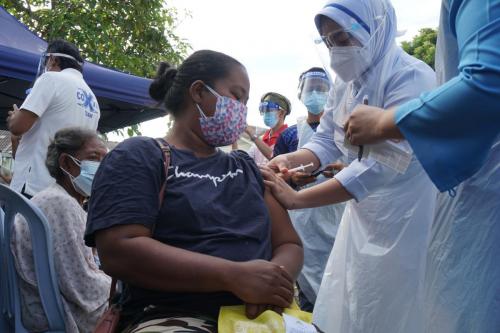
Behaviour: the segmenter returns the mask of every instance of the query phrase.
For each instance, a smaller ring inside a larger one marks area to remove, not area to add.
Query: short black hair
[[[55,39],[49,43],[46,52],[49,53],[61,53],[69,55],[75,58],[77,60],[70,59],[65,57],[61,57],[53,56],[58,60],[61,70],[68,68],[72,68],[82,72],[82,67],[79,63],[83,64],[84,61],[77,47],[72,43],[62,39]]]
[[[195,52],[185,60],[177,69],[166,62],[160,63],[154,80],[149,87],[149,94],[155,100],[164,104],[168,112],[172,114],[174,118],[180,114],[186,98],[188,90],[194,81],[200,80],[207,84],[213,86],[215,81],[225,78],[229,74],[234,65],[244,66],[239,61],[223,53],[209,50],[201,50]]]

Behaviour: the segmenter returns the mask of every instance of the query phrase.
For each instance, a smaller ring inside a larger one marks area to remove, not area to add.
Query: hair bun
[[[161,62],[158,67],[156,75],[154,79],[149,88],[149,93],[152,98],[160,103],[164,100],[167,93],[173,84],[178,71],[172,66],[166,62]]]

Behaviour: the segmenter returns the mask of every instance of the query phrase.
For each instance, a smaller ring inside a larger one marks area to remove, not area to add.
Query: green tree
[[[173,64],[180,64],[190,48],[188,43],[174,33],[181,16],[175,8],[168,7],[163,0],[85,0],[0,0],[0,4],[41,37],[46,40],[62,38],[72,42],[80,49],[85,59],[92,62],[110,67],[139,76],[152,77],[155,72],[157,64],[161,61],[167,61]],[[130,135],[140,134],[138,124],[124,130]]]
[[[429,28],[424,28],[420,30],[418,35],[414,37],[412,41],[406,42],[402,42],[402,48],[408,53],[423,61],[433,68],[434,68],[435,59],[435,55],[437,36],[437,29]]]
[[[160,61],[168,61],[173,64],[179,64],[185,56],[189,48],[189,44],[174,33],[175,28],[179,21],[179,14],[176,9],[167,7],[163,0],[126,0],[122,1],[104,0],[0,0],[0,4],[41,37],[47,40],[61,38],[71,41],[77,45],[87,60],[117,69],[136,75],[150,77],[154,75],[156,66]]]

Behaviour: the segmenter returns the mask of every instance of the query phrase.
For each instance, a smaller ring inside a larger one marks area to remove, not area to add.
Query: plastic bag
[[[273,311],[269,310],[265,311],[255,319],[248,319],[245,314],[245,305],[233,306],[229,306],[221,307],[218,322],[218,332],[221,333],[307,333],[318,332],[312,324],[312,313],[301,311],[294,303],[293,308],[284,310],[283,316]]]

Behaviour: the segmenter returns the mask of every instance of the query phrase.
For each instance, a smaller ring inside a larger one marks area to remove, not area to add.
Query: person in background
[[[298,97],[306,107],[308,112],[307,117],[298,118],[302,122],[306,121],[314,132],[315,131],[320,122],[328,96],[328,92],[330,88],[330,82],[323,68],[314,67],[301,74],[299,81],[299,90]],[[273,156],[289,153],[297,150],[299,139],[297,132],[297,125],[292,125],[284,130],[278,138],[273,150]]]
[[[329,0],[315,17],[316,27],[330,53],[331,66],[337,76],[319,127],[309,142],[297,152],[276,156],[262,172],[277,199],[289,209],[320,207],[325,205],[348,201],[337,234],[332,252],[328,261],[313,313],[313,321],[321,330],[331,333],[386,333],[393,332],[420,333],[424,331],[424,312],[423,297],[428,245],[435,209],[437,191],[416,158],[412,154],[407,142],[391,142],[364,152],[346,141],[343,126],[355,106],[360,103],[386,107],[398,105],[434,88],[436,79],[435,74],[429,66],[404,52],[396,43],[396,14],[389,0]],[[318,170],[341,157],[346,158],[348,163],[334,178],[297,192],[288,186],[278,173],[286,177],[290,168],[313,163],[307,172]]]
[[[313,209],[311,208],[290,210],[289,214],[293,224],[302,241],[304,248],[304,265],[297,282],[299,287],[299,304],[302,310],[312,312],[320,286],[326,264],[334,243],[336,233],[346,204],[336,204]],[[298,97],[306,107],[308,112],[307,117],[300,117],[297,124],[289,127],[281,134],[274,148],[274,157],[286,153],[294,152],[309,142],[320,122],[327,100],[331,82],[323,68],[313,67],[301,74],[299,80],[299,88]],[[321,183],[327,179],[324,175],[313,176],[309,173],[303,172],[295,172],[291,178],[292,185],[296,187],[305,188]],[[333,169],[341,167],[338,163],[327,166],[328,175],[331,179]]]
[[[236,150],[226,153],[217,147],[232,145],[246,129],[247,102],[250,88],[248,75],[244,66],[232,57],[215,51],[203,50],[192,54],[176,69],[165,63],[159,66],[157,76],[150,87],[150,96],[164,105],[174,119],[174,125],[161,144],[155,138],[135,137],[124,141],[111,151],[103,161],[96,176],[89,205],[89,215],[85,239],[88,246],[97,246],[104,271],[125,283],[120,328],[127,332],[216,332],[217,318],[221,306],[246,304],[246,314],[252,319],[268,308],[279,312],[292,303],[294,281],[302,268],[303,248],[286,211],[265,187],[257,165],[245,152]],[[166,175],[164,152],[170,146],[170,164]],[[161,192],[164,200],[158,198]]]
[[[291,113],[291,102],[284,96],[274,92],[268,92],[262,96],[259,108],[260,113],[263,118],[265,125],[270,128],[266,131],[261,139],[255,134],[255,130],[251,127],[249,125],[245,131],[253,142],[253,144],[248,153],[259,166],[266,163],[273,157],[273,149],[281,133],[288,127],[285,123],[285,117]]]
[[[29,198],[55,182],[44,165],[48,146],[55,133],[62,128],[77,126],[96,131],[100,115],[100,110],[95,96],[84,80],[82,74],[83,60],[77,47],[71,43],[64,40],[54,40],[48,44],[46,52],[41,56],[38,75],[33,87],[19,110],[14,104],[14,110],[9,112],[7,120],[8,127],[12,135],[12,147],[15,160],[12,179],[10,187]]]
[[[47,219],[51,234],[55,269],[64,310],[66,333],[90,333],[107,306],[107,301],[111,281],[110,277],[100,270],[95,263],[92,249],[86,246],[83,240],[85,229],[87,214],[82,208],[83,200],[89,197],[93,177],[102,159],[107,152],[106,147],[94,131],[80,128],[68,128],[57,131],[48,148],[45,166],[56,182],[34,196],[31,200],[40,209]],[[15,260],[22,300],[22,319],[25,326],[30,332],[39,332],[47,330],[48,325],[38,293],[38,286],[35,272],[29,228],[23,217],[17,216],[14,224],[11,247]]]
[[[443,0],[436,54],[436,66],[440,87],[411,101],[386,110],[358,105],[347,123],[346,130],[352,141],[357,144],[370,144],[385,139],[407,139],[428,175],[441,191],[450,190],[451,197],[447,192],[439,194],[428,257],[425,298],[426,320],[425,332],[454,333],[470,332],[495,333],[500,331],[500,266],[497,261],[500,256],[500,184],[500,1]]]

